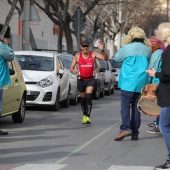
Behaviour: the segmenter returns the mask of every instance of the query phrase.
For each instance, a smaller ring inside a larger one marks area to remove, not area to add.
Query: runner
[[[70,71],[74,74],[77,74],[78,78],[78,88],[80,93],[81,101],[81,106],[83,114],[82,121],[83,124],[91,124],[90,113],[91,115],[92,105],[92,95],[93,89],[95,85],[95,60],[93,59],[97,58],[103,60],[108,60],[108,56],[104,49],[104,43],[101,41],[99,41],[98,48],[101,52],[103,54],[100,54],[94,51],[90,51],[90,44],[88,40],[85,40],[81,42],[81,47],[80,45],[81,51],[74,56],[72,63],[70,67]],[[76,71],[76,63],[78,67]]]

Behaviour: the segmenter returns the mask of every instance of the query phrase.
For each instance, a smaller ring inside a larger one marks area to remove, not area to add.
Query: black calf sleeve
[[[87,111],[86,106],[86,98],[85,97],[81,97],[81,106],[83,114],[83,115],[87,115],[87,112],[86,109]]]
[[[86,105],[87,111],[87,115],[89,118],[91,113],[92,107],[92,94],[91,93],[87,93],[86,96]]]

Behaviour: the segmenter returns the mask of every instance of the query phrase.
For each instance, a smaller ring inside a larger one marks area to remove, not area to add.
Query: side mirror
[[[105,69],[104,68],[100,68],[99,72],[105,72]]]
[[[9,68],[10,75],[14,75],[15,74],[15,70]]]
[[[112,68],[111,72],[116,72],[116,69]]]
[[[64,70],[60,69],[58,73],[57,72],[57,77],[59,75],[61,79],[64,73]]]

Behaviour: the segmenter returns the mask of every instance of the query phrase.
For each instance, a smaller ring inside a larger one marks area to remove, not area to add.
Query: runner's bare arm
[[[77,59],[78,55],[77,57],[78,54],[76,54],[73,58],[70,68],[70,72],[74,74],[77,74],[78,72],[75,68],[75,67],[77,63]]]
[[[95,56],[92,58],[96,58],[95,57],[102,60],[108,60],[108,56],[106,52],[104,51],[103,50],[102,55],[96,52],[93,52],[93,56]]]

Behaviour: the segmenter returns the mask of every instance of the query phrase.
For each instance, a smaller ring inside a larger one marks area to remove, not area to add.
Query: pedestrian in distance
[[[164,43],[165,47],[165,49],[162,54],[162,62],[161,71],[159,72],[157,72],[157,70],[153,68],[146,70],[150,77],[154,77],[159,78],[160,82],[158,87],[156,91],[157,99],[157,103],[161,108],[159,119],[159,128],[162,134],[168,151],[168,155],[167,156],[168,158],[165,164],[155,167],[155,170],[169,169],[170,170],[170,23],[168,22],[164,22],[166,23],[161,23],[155,31],[155,33],[156,37]]]
[[[157,72],[160,72],[161,71],[161,67],[162,61],[161,56],[163,51],[162,48],[162,44],[160,40],[159,41],[155,35],[154,35],[150,37],[150,41],[152,48],[152,53],[150,62],[149,67],[149,68],[153,68],[157,70]],[[147,130],[148,133],[152,133],[156,134],[155,133],[159,134],[160,133],[159,126],[159,115],[154,122],[155,123],[151,123],[156,125],[151,130]],[[159,84],[159,78],[153,77],[150,78],[150,83],[153,84]],[[148,124],[149,126],[152,124]]]
[[[149,41],[150,40],[146,38],[144,30],[138,27],[134,27],[129,30],[128,34],[124,37],[123,41],[123,46],[119,49],[114,58],[116,62],[122,62],[121,72],[120,73],[118,85],[121,91],[121,115],[122,123],[120,127],[120,131],[118,135],[113,139],[116,141],[120,141],[124,139],[126,137],[131,136],[132,141],[133,140],[138,140],[139,130],[141,122],[141,115],[139,111],[138,110],[137,105],[140,95],[141,90],[145,85],[149,83],[149,77],[146,73],[145,70],[148,68],[149,64],[149,60],[151,56],[151,45]]]
[[[3,98],[2,99],[3,95],[3,86],[7,85],[11,83],[10,78],[10,72],[8,66],[8,61],[12,61],[14,59],[14,55],[13,50],[9,47],[7,39],[3,38],[1,38],[0,41],[0,114],[2,114],[2,110],[3,110],[2,106]],[[8,133],[9,132],[5,132],[1,130],[0,131],[0,135],[7,135]]]
[[[101,54],[98,53],[94,51],[90,51],[90,44],[88,40],[84,40],[83,42],[82,40],[80,47],[81,51],[74,56],[70,69],[71,73],[76,74],[77,74],[78,80],[78,88],[80,93],[81,101],[81,108],[83,113],[82,122],[84,124],[91,124],[91,120],[90,118],[92,107],[92,93],[95,86],[95,58],[97,58],[103,60],[108,60],[108,56],[106,52],[105,51],[105,46],[103,42],[104,41],[99,41],[98,46],[98,48],[101,52]],[[77,68],[76,70],[76,66],[77,64]]]

